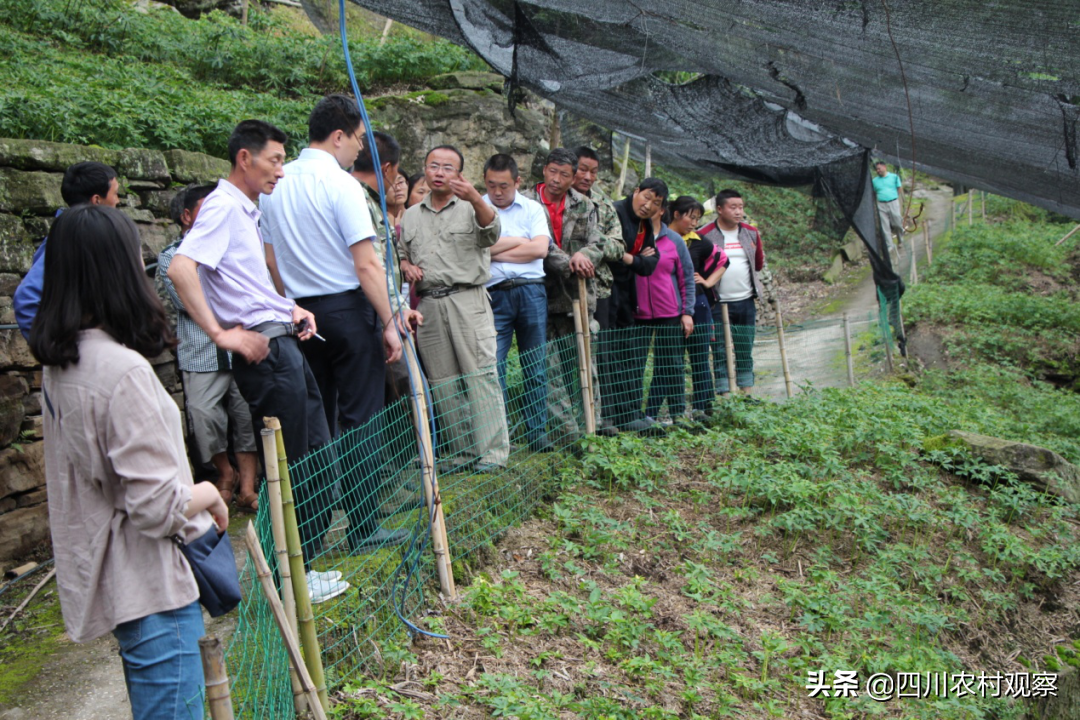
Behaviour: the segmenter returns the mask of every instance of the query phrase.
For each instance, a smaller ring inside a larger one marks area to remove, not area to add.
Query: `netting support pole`
[[[452,601],[456,599],[456,585],[453,572],[441,495],[437,475],[428,403],[422,387],[414,387],[411,397],[418,435],[422,477],[426,507],[432,520],[430,529],[432,545],[441,590],[446,599]],[[411,378],[423,378],[413,343],[407,339],[403,343],[404,356]]]
[[[625,141],[620,172],[617,186],[614,195],[616,197],[622,197],[628,170],[631,146],[631,140],[628,136]]]
[[[774,298],[772,301],[775,309],[777,322],[777,335],[781,362],[785,383],[786,394],[789,399],[793,396],[792,382],[786,352],[785,339],[782,314],[779,302]]]
[[[589,407],[593,420],[593,432],[595,432],[595,421],[597,409],[596,388],[593,383],[593,360],[591,342],[591,317],[587,311],[588,303],[588,283],[584,277],[578,276],[578,288],[581,301],[584,344],[584,359],[588,369],[589,387]]]
[[[950,227],[955,229],[956,225],[956,218],[957,214],[956,203],[957,199],[955,196],[952,198],[951,211],[951,223]]]
[[[843,312],[843,321],[845,348],[846,365],[849,387],[853,387],[855,382],[851,333],[849,316],[847,312]]]
[[[296,667],[307,698],[307,703],[315,720],[326,720],[326,714],[316,687],[301,656],[301,651],[289,627],[284,610],[274,588],[273,578],[253,525],[249,520],[245,536],[245,541],[264,595],[270,606],[272,614],[282,637],[291,664]]]
[[[1055,247],[1062,245],[1066,241],[1080,230],[1080,224],[1078,224],[1063,237],[1055,243]]]
[[[986,195],[985,191],[980,191],[981,209],[982,220],[985,224],[986,218]]]
[[[736,380],[735,355],[733,345],[732,334],[727,305],[722,303],[721,307],[725,346],[725,352],[727,368],[727,373],[729,381],[729,393],[721,393],[725,397],[736,389]]]
[[[645,164],[644,173],[646,178],[651,177],[652,168],[651,153],[651,142],[646,141],[645,158]]]
[[[295,597],[292,582],[292,574],[288,555],[280,474],[276,463],[268,461],[266,465],[267,494],[270,508],[271,526],[274,543],[284,611],[294,637],[298,637],[298,628]],[[296,715],[305,715],[307,710],[307,702],[295,667],[290,661],[289,669]],[[260,433],[264,458],[277,458],[277,449],[274,429],[264,427]]]
[[[582,400],[585,422],[585,430],[587,435],[592,435],[596,432],[591,390],[591,370],[587,356],[583,328],[583,317],[580,298],[572,301],[572,309],[579,359],[579,366]]]
[[[975,196],[974,194],[976,191],[972,189],[968,193],[968,205],[967,209],[968,219],[968,226],[970,227],[973,222],[973,208]]]
[[[917,259],[917,253],[914,246],[916,241],[917,236],[913,235],[910,239],[908,250],[910,271],[912,285],[918,285]]]
[[[325,712],[329,706],[322,659],[305,570],[296,512],[283,436],[279,419],[274,417],[266,417],[263,426],[274,430],[287,547],[293,588],[297,609],[299,634],[307,673],[315,684],[321,711]]]
[[[244,26],[248,25],[249,4],[249,0],[241,0],[241,22]]]
[[[932,253],[931,242],[932,234],[929,220],[923,224],[923,231],[926,255],[928,266],[932,265]]]
[[[554,106],[552,118],[549,131],[549,152],[561,147],[561,127],[559,117],[559,111],[557,106]]]
[[[225,665],[223,648],[220,640],[214,636],[208,635],[198,639],[204,675],[206,699],[211,720],[234,720],[234,714],[230,694],[230,685]]]

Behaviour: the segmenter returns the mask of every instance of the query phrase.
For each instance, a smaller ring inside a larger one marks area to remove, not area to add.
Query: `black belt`
[[[459,292],[477,287],[474,285],[456,284],[452,286],[437,286],[418,292],[418,295],[422,298],[440,299]]]
[[[250,330],[264,335],[269,339],[273,339],[286,336],[296,336],[296,326],[290,322],[285,322],[269,321],[257,325],[250,328]]]
[[[330,299],[356,294],[361,291],[361,287],[357,286],[356,288],[338,293],[300,298],[295,298],[295,302],[303,307]]]
[[[533,278],[531,279],[519,278],[505,280],[486,288],[490,291],[497,291],[508,290],[519,286],[539,284],[545,284],[545,278]]]

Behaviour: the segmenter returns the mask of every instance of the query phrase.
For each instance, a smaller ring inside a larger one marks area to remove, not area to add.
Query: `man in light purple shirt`
[[[307,341],[317,332],[314,315],[277,293],[269,275],[258,227],[259,211],[254,203],[260,194],[270,194],[283,174],[286,134],[264,121],[248,120],[237,125],[228,142],[232,171],[204,201],[198,218],[176,252],[168,273],[189,314],[218,346],[234,353],[233,376],[243,397],[248,402],[255,430],[260,430],[264,416],[280,419],[287,456],[292,464],[331,439],[319,389],[296,340]],[[322,539],[329,514],[329,484],[326,479],[300,471],[294,474],[293,482],[306,566]],[[308,583],[313,602],[320,602],[346,591],[349,585],[328,574],[311,571],[308,566]]]

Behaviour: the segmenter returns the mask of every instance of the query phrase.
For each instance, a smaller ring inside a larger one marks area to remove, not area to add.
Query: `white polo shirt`
[[[525,237],[530,239],[540,236],[550,236],[546,212],[540,203],[516,193],[512,204],[505,209],[494,206],[487,194],[483,195],[483,200],[494,208],[499,216],[501,230],[500,237]],[[526,263],[516,263],[492,261],[490,265],[491,278],[486,285],[490,287],[507,279],[543,279],[545,275],[543,267],[543,257]]]
[[[306,147],[297,159],[284,166],[285,176],[279,180],[272,194],[261,196],[260,207],[262,214],[260,225],[264,243],[273,247],[278,269],[287,298],[299,298],[335,294],[355,289],[359,286],[350,247],[359,242],[372,239],[375,233],[364,189],[350,173],[342,169],[330,152]]]

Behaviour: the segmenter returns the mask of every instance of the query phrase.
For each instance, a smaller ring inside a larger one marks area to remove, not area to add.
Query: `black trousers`
[[[361,290],[357,289],[333,295],[297,299],[297,303],[314,314],[319,334],[325,338],[325,342],[315,338],[302,343],[301,347],[320,390],[326,421],[332,435],[339,438],[337,476],[341,482],[341,503],[349,518],[347,537],[351,546],[355,548],[378,528],[378,513],[382,484],[382,418],[378,417],[385,404],[385,383],[386,369],[381,326],[374,309]]]
[[[281,423],[283,439],[288,460],[294,468],[290,475],[306,567],[329,527],[332,485],[332,474],[313,472],[323,461],[323,455],[330,450],[319,453],[311,452],[329,442],[330,436],[318,387],[296,339],[292,337],[281,337],[270,340],[268,357],[256,364],[250,364],[239,355],[233,355],[233,375],[241,394],[248,403],[256,433],[263,429],[263,417],[277,417]]]
[[[643,385],[650,344],[652,344],[653,372],[646,403],[645,415],[657,418],[666,399],[669,412],[672,418],[682,415],[685,410],[685,383],[683,363],[685,344],[680,317],[648,320],[638,320],[643,331],[637,336],[638,346],[635,358],[638,365],[637,371]]]
[[[639,349],[635,336],[634,308],[635,303],[633,291],[629,284],[636,281],[631,277],[628,284],[613,283],[611,295],[606,301],[598,303],[596,316],[601,329],[599,341],[600,350],[597,354],[599,377],[601,386],[602,408],[604,417],[616,425],[622,426],[632,421],[642,419],[643,389],[642,377],[637,373],[638,365],[636,355]]]

